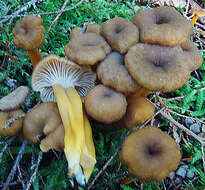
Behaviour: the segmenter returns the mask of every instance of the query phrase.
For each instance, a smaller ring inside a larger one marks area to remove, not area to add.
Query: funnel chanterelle
[[[35,68],[32,75],[32,87],[35,91],[39,91],[41,98],[43,102],[53,101],[57,103],[65,131],[64,143],[65,145],[64,150],[68,163],[69,173],[76,178],[77,182],[81,185],[85,185],[88,179],[90,174],[86,174],[87,166],[85,166],[85,159],[90,158],[88,161],[89,168],[93,169],[95,164],[95,153],[92,147],[87,149],[91,151],[85,151],[86,143],[87,140],[91,140],[91,146],[93,147],[92,135],[86,136],[86,128],[84,121],[82,104],[80,96],[85,96],[90,89],[94,87],[95,78],[96,78],[95,74],[90,71],[89,67],[82,67],[64,58],[61,58],[55,55],[49,55],[39,62],[39,63]]]

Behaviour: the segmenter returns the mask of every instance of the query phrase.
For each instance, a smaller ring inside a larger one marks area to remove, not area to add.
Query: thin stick
[[[50,31],[52,27],[59,18],[63,12],[62,12],[65,8],[69,0],[66,0],[63,5],[61,9],[61,12],[59,13],[58,14],[51,24],[48,31]]]
[[[29,190],[31,185],[33,184],[36,178],[37,173],[39,165],[43,155],[43,153],[41,150],[38,154],[38,157],[37,162],[35,166],[35,168],[32,175],[31,176],[29,181],[27,182],[25,190]]]
[[[10,20],[10,24],[15,17],[19,17],[22,15],[18,15],[22,12],[25,11],[27,11],[28,8],[31,7],[32,4],[33,6],[37,3],[39,3],[43,1],[44,0],[32,0],[28,2],[27,2],[25,6],[22,7],[15,12],[10,15],[4,16],[2,20],[0,22],[0,26],[5,22],[9,20]]]
[[[96,181],[99,177],[106,169],[110,163],[115,157],[118,153],[125,139],[130,133],[130,131],[128,131],[125,135],[120,143],[116,149],[114,153],[110,158],[105,164],[103,167],[98,173],[95,178],[91,183],[88,188],[88,189],[92,189],[93,186]]]
[[[20,161],[21,160],[23,155],[28,142],[26,141],[28,140],[24,140],[24,141],[21,147],[17,157],[13,166],[11,170],[10,171],[9,176],[8,176],[5,184],[4,185],[2,190],[7,190],[9,186],[10,182],[13,178],[15,173]]]
[[[204,143],[205,138],[202,138],[197,135],[191,131],[187,128],[183,126],[183,125],[179,123],[167,114],[164,112],[160,112],[161,115],[172,123],[177,127],[182,130],[186,133],[194,138],[198,141],[204,146],[205,146],[205,141]]]
[[[12,137],[8,140],[3,148],[0,153],[0,161],[1,159],[1,158],[4,152],[11,143],[15,138],[17,136],[14,136]]]
[[[23,189],[25,188],[25,184],[24,183],[23,178],[20,167],[19,168],[19,164],[17,167],[20,179]]]

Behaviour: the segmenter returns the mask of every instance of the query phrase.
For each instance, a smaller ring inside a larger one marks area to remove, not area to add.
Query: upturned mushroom
[[[82,104],[80,96],[85,96],[90,89],[93,88],[96,76],[86,67],[81,67],[74,63],[64,58],[59,57],[54,55],[50,55],[41,60],[37,66],[34,70],[32,74],[32,88],[36,91],[40,91],[41,98],[44,102],[51,101],[56,101],[58,106],[59,112],[61,117],[65,132],[64,144],[64,151],[68,162],[68,166],[70,175],[75,177],[78,183],[83,186],[86,182],[86,179],[81,168],[80,161],[81,156],[85,153],[83,149],[85,144],[86,137],[85,136],[85,132],[83,120],[83,113]]]
[[[134,176],[140,180],[145,181],[155,180],[156,181],[160,181],[167,177],[171,171],[176,170],[179,163],[181,157],[179,148],[175,141],[167,134],[156,128],[151,126],[146,126],[146,127],[135,132],[128,136],[123,143],[120,155],[121,162],[127,167],[129,172]]]
[[[27,15],[29,16],[25,16],[18,24],[17,23],[12,32],[12,33],[14,37],[14,44],[19,47],[23,49],[28,51],[28,54],[32,64],[34,68],[38,62],[42,59],[42,57],[38,49],[43,43],[45,35],[45,30],[42,24],[43,22],[43,20],[39,17],[32,15]]]

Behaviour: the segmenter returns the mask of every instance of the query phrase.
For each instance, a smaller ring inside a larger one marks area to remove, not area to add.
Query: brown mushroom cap
[[[23,118],[17,119],[19,120],[16,120],[10,125],[5,129],[2,129],[5,127],[6,123],[9,119],[16,118],[16,117],[24,114],[24,113],[21,109],[17,109],[19,110],[16,110],[8,112],[0,112],[0,135],[7,136],[13,136],[17,134],[21,129],[23,124]]]
[[[79,35],[79,34],[81,30],[81,28],[80,27],[76,27],[72,29],[70,33],[70,34],[69,38],[70,36],[70,40],[71,40]]]
[[[124,56],[123,56],[117,52],[113,52],[107,56],[98,66],[97,71],[97,75],[100,81],[105,85],[115,89],[116,91],[125,93],[128,92],[133,92],[140,88],[138,84],[132,78],[129,74],[124,64]]]
[[[32,15],[27,15],[29,16],[25,16],[18,24],[17,23],[12,32],[12,33],[14,36],[14,44],[19,47],[26,50],[31,50],[35,49],[39,47],[43,44],[45,34],[45,30],[42,24],[43,22],[43,20],[39,17]]]
[[[89,32],[99,34],[100,35],[101,26],[99,24],[91,23],[85,23],[86,25],[86,31],[84,32]]]
[[[98,85],[91,90],[90,90],[85,98],[85,105],[86,111],[90,116],[96,120],[107,124],[112,123],[121,119],[125,113],[126,111],[127,104],[126,99],[121,93],[118,93],[113,90],[102,85]]]
[[[60,124],[61,126],[61,118],[56,103],[50,102],[46,102],[48,103],[43,103],[38,106],[37,107],[32,109],[26,116],[23,123],[23,136],[30,142],[28,143],[34,144],[38,142],[39,141],[39,137],[43,134],[47,135],[48,134],[55,130]]]
[[[145,44],[139,43],[131,47],[125,57],[125,65],[131,75],[137,82],[141,86],[146,88],[150,90],[160,90],[164,92],[168,92],[179,88],[185,84],[188,80],[190,75],[190,69],[182,50],[180,46],[172,47],[174,48],[155,45]]]
[[[139,41],[139,33],[138,29],[135,25],[128,21],[122,18],[117,17],[106,21],[101,27],[101,34],[108,42],[112,48],[114,50],[119,52],[120,53],[126,53],[129,48],[130,47]]]
[[[128,136],[122,146],[122,149],[120,154],[120,158],[123,164],[125,164],[129,172],[140,180],[147,181],[151,180],[160,181],[167,177],[171,171],[176,170],[180,160],[180,151],[178,146],[174,140],[170,136],[163,132],[159,129],[149,126],[148,126]]]
[[[29,88],[26,86],[20,86],[8,95],[0,99],[0,110],[4,111],[13,110],[17,109],[22,105],[29,93]]]
[[[54,149],[58,151],[63,151],[64,147],[64,139],[65,133],[63,125],[62,124],[60,125],[53,131],[48,134],[47,135],[44,139],[41,140],[40,144],[40,148],[43,152],[47,152],[51,149]]]
[[[99,35],[95,33],[84,33],[84,34],[77,36],[79,37],[74,38],[65,46],[64,51],[65,49],[65,54],[67,55],[69,59],[79,64],[84,65],[93,65],[100,61],[104,59],[109,52],[110,54],[111,49],[110,47],[104,39]]]
[[[183,51],[183,53],[187,59],[187,62],[191,63],[190,64],[190,71],[196,70],[198,68],[202,65],[202,60],[203,60],[198,49],[194,44],[194,43],[189,40],[187,40],[180,44],[180,45]]]
[[[135,98],[135,99],[131,97],[133,95],[131,95],[127,97],[127,100],[128,104],[126,113],[124,117],[123,118],[124,123],[126,128],[130,130],[134,130],[136,126],[136,125],[140,125],[144,123],[147,120],[151,118],[154,114],[154,107],[151,102],[149,102],[146,98],[142,97]]]
[[[162,5],[162,7],[144,10],[137,14],[133,17],[132,21],[135,25],[139,27],[140,35],[140,42],[172,46],[178,45],[189,38],[193,31],[191,22],[185,18],[177,11],[174,8],[170,7],[163,7]]]

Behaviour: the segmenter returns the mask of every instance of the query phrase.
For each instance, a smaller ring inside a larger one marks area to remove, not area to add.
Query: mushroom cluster
[[[39,92],[43,103],[27,114],[23,124],[23,135],[31,143],[37,143],[42,134],[47,135],[40,143],[41,150],[45,152],[52,148],[65,152],[70,175],[75,177],[80,185],[84,186],[92,173],[96,160],[91,128],[87,115],[100,122],[107,124],[120,123],[129,130],[134,130],[136,125],[140,125],[154,115],[154,107],[146,97],[152,91],[170,92],[183,86],[190,77],[190,73],[202,64],[202,59],[197,48],[189,39],[192,32],[192,24],[173,8],[169,7],[160,7],[142,11],[133,17],[132,22],[122,18],[113,18],[104,22],[101,26],[97,24],[87,24],[82,28],[78,27],[71,30],[69,43],[64,47],[66,58],[50,55],[42,58],[36,48],[40,46],[43,42],[45,32],[42,26],[42,20],[33,16],[26,16],[13,30],[15,44],[29,51],[31,56],[31,48],[20,44],[27,41],[39,42],[36,46],[32,45],[39,56],[36,61],[31,58],[34,68],[31,83],[33,90]],[[152,127],[148,127],[136,134],[132,134],[125,142],[125,147],[129,146],[128,150],[122,149],[121,157],[122,161],[135,176],[142,180],[161,180],[177,167],[180,157],[180,153],[172,139],[160,131]],[[167,158],[167,152],[177,155],[174,165],[170,165],[172,158]],[[132,154],[137,159],[127,161],[128,154]],[[136,147],[142,153],[142,157],[133,151]],[[140,162],[135,168],[131,166],[134,162]],[[167,167],[165,172],[160,170],[162,166]],[[28,20],[34,20],[32,24],[28,24]],[[149,172],[140,177],[145,170]],[[144,158],[146,163],[139,164]],[[168,146],[168,150],[162,146]],[[37,30],[37,35],[33,32]],[[155,173],[150,168],[155,169]]]

